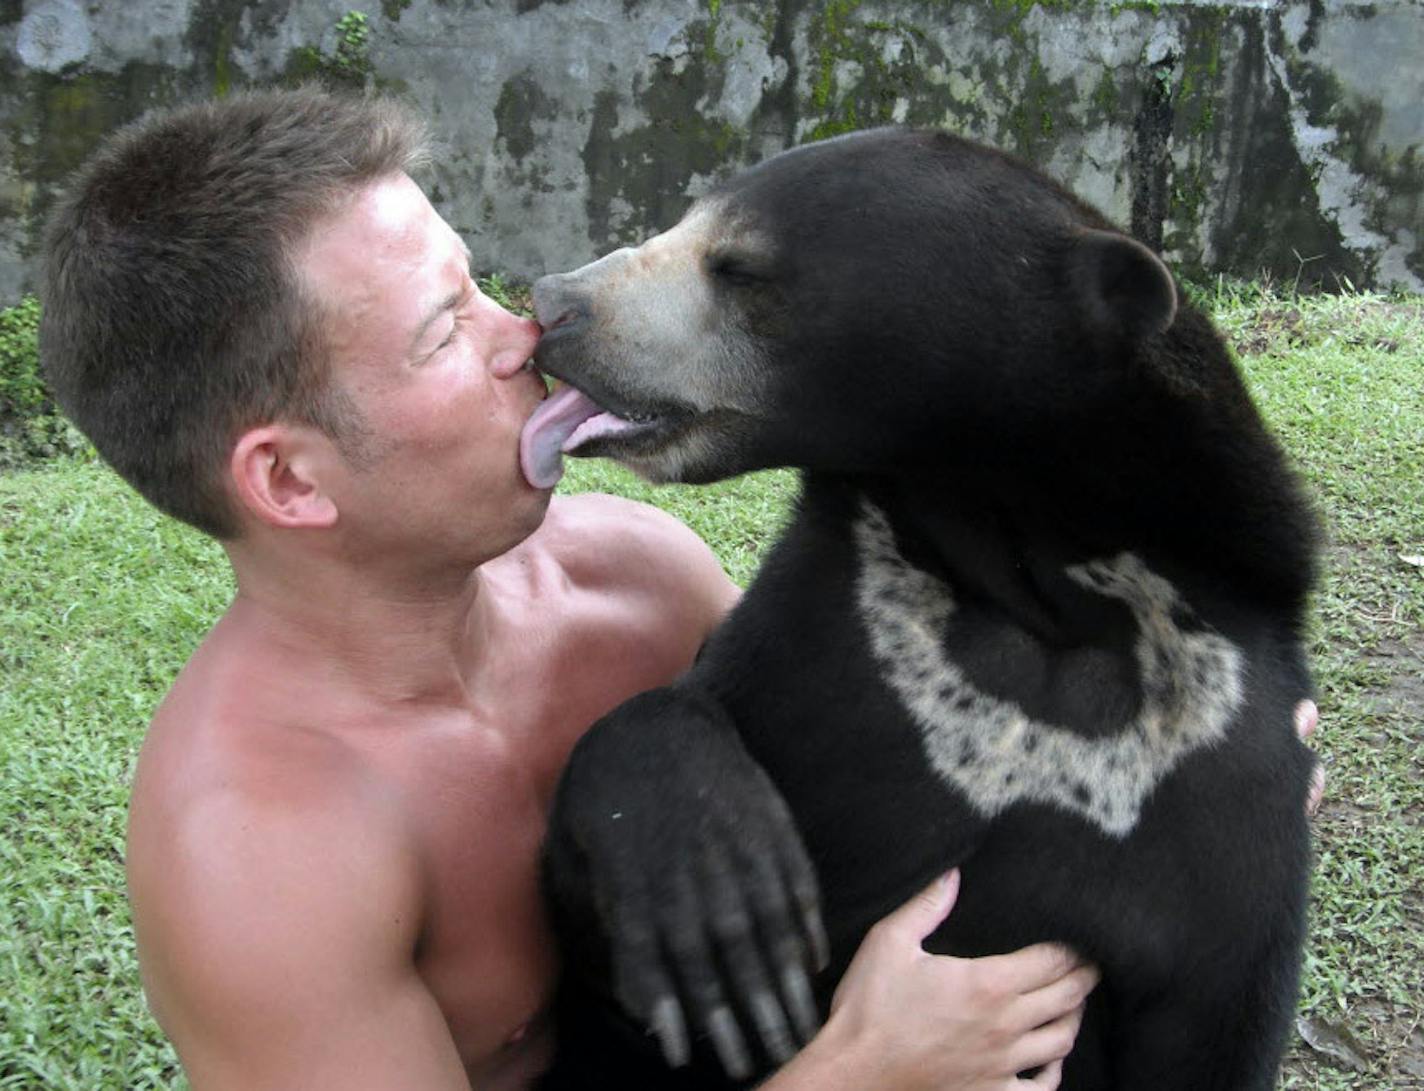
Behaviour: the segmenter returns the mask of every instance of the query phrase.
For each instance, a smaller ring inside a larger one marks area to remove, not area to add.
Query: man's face
[[[549,494],[526,484],[517,461],[520,429],[546,391],[542,379],[526,365],[539,337],[538,323],[512,315],[480,293],[468,273],[468,250],[408,177],[397,175],[369,185],[349,205],[319,224],[296,256],[299,271],[322,304],[334,383],[353,399],[367,429],[358,461],[341,459],[324,484],[336,502],[344,537],[357,552],[416,547],[436,561],[453,551],[476,562],[510,548],[540,524]]]

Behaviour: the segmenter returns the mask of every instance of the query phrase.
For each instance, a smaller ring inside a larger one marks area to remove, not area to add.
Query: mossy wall
[[[1022,154],[1099,206],[1192,275],[1262,273],[1301,284],[1424,287],[1424,10],[1417,0],[779,0],[130,0],[27,0],[0,4],[0,301],[14,301],[34,280],[43,220],[63,179],[106,133],[151,107],[273,82],[314,77],[403,94],[430,118],[440,146],[427,186],[442,212],[466,238],[482,266],[526,277],[573,265],[672,223],[690,198],[727,172],[799,142],[890,122],[941,126]]]

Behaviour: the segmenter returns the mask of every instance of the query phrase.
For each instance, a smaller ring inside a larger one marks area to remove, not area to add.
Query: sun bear
[[[526,428],[521,455],[530,479],[555,476],[561,453],[615,458],[656,481],[706,482],[769,466],[799,467],[803,484],[794,515],[741,603],[678,684],[634,699],[595,725],[573,753],[552,817],[545,870],[571,981],[564,1054],[549,1086],[732,1086],[706,1039],[727,1059],[744,1025],[753,1068],[764,1075],[788,1018],[804,1034],[869,926],[940,872],[962,868],[963,897],[927,949],[973,956],[1053,938],[1071,944],[1104,970],[1062,1082],[1067,1089],[1234,1091],[1272,1087],[1295,1007],[1310,852],[1304,806],[1312,760],[1292,729],[1291,706],[1311,689],[1300,636],[1313,570],[1313,522],[1296,482],[1212,324],[1182,297],[1163,262],[1072,195],[1015,158],[943,133],[897,129],[855,134],[787,151],[715,188],[667,233],[535,286],[539,368],[564,382]],[[648,1027],[675,1061],[687,1055],[690,1023],[693,1066],[642,1066]]]

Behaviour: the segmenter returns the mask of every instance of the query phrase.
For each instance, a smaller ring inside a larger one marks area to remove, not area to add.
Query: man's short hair
[[[301,282],[290,255],[317,221],[368,182],[417,167],[423,156],[423,130],[409,113],[389,99],[345,96],[304,88],[250,93],[150,115],[115,134],[80,171],[49,223],[42,293],[41,358],[55,398],[110,464],[155,506],[217,537],[235,537],[238,525],[224,477],[232,443],[244,429],[279,419],[320,427],[349,450],[361,421],[345,394],[329,382],[321,308]]]

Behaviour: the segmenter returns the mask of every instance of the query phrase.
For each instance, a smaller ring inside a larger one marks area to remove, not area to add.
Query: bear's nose
[[[587,318],[589,311],[588,298],[569,285],[570,277],[567,273],[543,276],[534,283],[532,291],[534,314],[543,331],[547,333],[557,328],[573,325]]]

